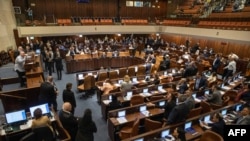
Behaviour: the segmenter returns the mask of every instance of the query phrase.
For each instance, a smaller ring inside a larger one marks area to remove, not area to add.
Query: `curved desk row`
[[[114,68],[131,66],[141,64],[145,62],[143,59],[135,57],[115,57],[111,58],[105,57],[107,58],[96,58],[88,59],[76,60],[66,61],[66,67],[67,73],[71,73],[83,71],[87,71],[99,69],[102,67],[107,68]]]

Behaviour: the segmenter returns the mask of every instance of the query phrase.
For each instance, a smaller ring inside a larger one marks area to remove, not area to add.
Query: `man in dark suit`
[[[194,91],[200,91],[206,88],[207,84],[207,82],[206,78],[204,78],[199,72],[198,74],[197,72],[195,81],[194,86]]]
[[[234,122],[235,124],[240,125],[250,125],[250,107],[248,106],[247,106],[243,108],[240,113],[240,116],[237,118],[236,119]]]
[[[166,125],[167,124],[173,124],[185,121],[188,114],[189,114],[190,110],[186,102],[183,102],[187,99],[187,95],[181,95],[178,97],[178,101],[179,101],[177,105],[172,109],[168,117]]]
[[[218,67],[219,68],[221,61],[220,60],[220,56],[217,54],[216,53],[215,58],[212,65],[212,70],[213,72],[217,72]]]
[[[213,90],[212,94],[208,95],[209,96],[206,95],[207,102],[209,102],[211,104],[222,105],[222,97],[221,99],[222,96],[220,92],[217,87],[217,84],[214,84],[212,87],[212,92]]]
[[[53,104],[53,108],[56,110],[55,108],[57,108],[57,103],[55,106],[53,103],[55,102],[55,98],[57,94],[56,90],[55,92],[55,88],[52,84],[53,80],[53,77],[51,76],[47,76],[46,81],[42,83],[41,82],[40,89],[40,93],[38,99],[39,99],[39,103],[43,104],[44,103],[48,103],[50,107],[51,105],[52,107],[52,103]]]
[[[71,138],[72,141],[75,141],[75,137],[78,129],[78,119],[70,112],[72,107],[70,103],[69,102],[65,102],[62,107],[62,108],[59,112],[59,118],[63,126],[67,131],[70,134]]]

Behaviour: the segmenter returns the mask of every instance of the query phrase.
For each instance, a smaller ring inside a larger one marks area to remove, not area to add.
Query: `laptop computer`
[[[167,91],[165,90],[164,90],[162,85],[159,85],[158,87],[158,91],[162,92],[163,93]]]
[[[136,77],[134,77],[133,79],[132,77],[132,82],[137,83],[138,82]]]
[[[123,81],[124,80],[118,80],[118,82],[120,85]]]
[[[126,110],[120,110],[122,111],[118,111],[117,116],[117,120],[119,123],[123,123],[127,121],[125,115],[126,117]]]
[[[31,115],[32,118],[34,118],[34,111],[38,108],[40,108],[42,110],[42,114],[45,115],[49,116],[50,118],[52,116],[49,108],[48,103],[44,103],[46,104],[36,105],[38,106],[33,106],[29,108]]]
[[[164,77],[165,76],[168,74],[166,70],[164,73]]]
[[[204,118],[204,122],[209,123],[214,123],[210,120],[211,118],[211,116],[210,115],[206,115]]]
[[[170,132],[170,130],[168,129],[164,130],[161,132],[161,138],[171,139]]]
[[[134,141],[144,141],[144,138],[137,138],[139,139],[135,139]]]
[[[210,93],[210,89],[206,89],[204,92],[204,95],[209,95]]]
[[[192,126],[192,121],[188,121],[190,122],[186,122],[184,126],[185,131],[193,135],[194,134],[197,132],[195,130]]]
[[[239,104],[235,106],[235,111],[237,112],[241,111],[242,107],[242,104]]]
[[[165,105],[165,101],[160,101],[159,104],[160,107],[164,107]]]
[[[227,109],[225,109],[221,111],[222,116],[225,116],[227,113]]]
[[[149,111],[147,110],[147,106],[145,105],[143,105],[139,107],[140,112],[146,116],[149,116]]]
[[[118,117],[125,117],[126,115],[126,111],[124,110],[118,112]]]
[[[41,50],[40,49],[36,49],[35,52],[35,54],[41,54]]]
[[[130,100],[133,94],[133,92],[132,91],[128,91],[126,94],[126,98],[124,99],[129,100]]]

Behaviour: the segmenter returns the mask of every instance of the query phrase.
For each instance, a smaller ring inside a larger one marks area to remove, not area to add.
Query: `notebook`
[[[127,122],[125,115],[126,117],[126,111],[124,110],[120,111],[119,110],[117,120],[120,124],[121,123]]]
[[[188,121],[190,122],[186,122],[184,127],[185,131],[193,135],[197,133],[193,127],[192,126],[192,121]]]
[[[44,103],[46,104],[43,104],[35,106],[29,108],[31,115],[32,118],[34,118],[34,111],[38,108],[40,108],[42,110],[42,114],[45,115],[49,115],[47,116],[51,117],[50,109],[49,108],[48,103]]]

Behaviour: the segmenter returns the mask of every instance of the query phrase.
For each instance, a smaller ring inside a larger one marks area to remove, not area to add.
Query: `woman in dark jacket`
[[[95,123],[92,119],[92,113],[90,109],[86,109],[82,118],[79,119],[78,127],[78,131],[76,136],[76,140],[74,141],[94,141],[94,138],[93,133],[97,132],[97,128]]]

